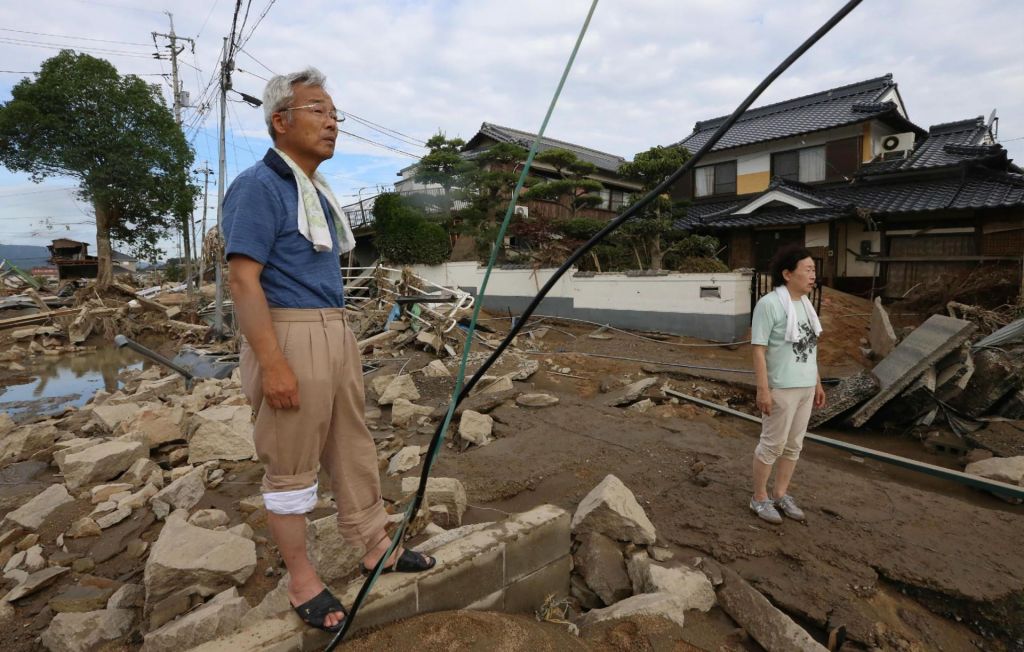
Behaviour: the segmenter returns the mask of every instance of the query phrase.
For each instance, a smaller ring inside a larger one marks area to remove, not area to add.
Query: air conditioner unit
[[[518,205],[514,207],[514,216],[526,218],[529,216],[528,206],[522,206]]]
[[[913,148],[915,140],[915,135],[912,131],[884,136],[881,141],[881,150],[883,154],[888,154],[898,152],[906,152]]]

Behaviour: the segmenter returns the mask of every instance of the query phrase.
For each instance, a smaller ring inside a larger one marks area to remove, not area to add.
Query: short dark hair
[[[799,244],[792,244],[781,247],[775,254],[770,263],[770,270],[773,288],[785,285],[785,279],[783,275],[783,271],[794,271],[801,260],[812,257],[811,253],[804,247]]]

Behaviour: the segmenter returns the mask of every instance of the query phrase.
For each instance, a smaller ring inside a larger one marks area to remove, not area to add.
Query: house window
[[[631,197],[630,193],[619,190],[612,190],[610,198],[610,210],[618,212],[628,204]]]
[[[826,180],[826,146],[817,146],[773,154],[771,163],[773,176],[793,181],[808,183],[818,182]]]
[[[861,150],[860,137],[855,137],[828,142],[826,146],[827,180],[832,181],[839,181],[846,180],[854,175],[859,167]]]
[[[714,165],[699,167],[694,170],[695,177],[695,196],[700,197],[715,195],[736,194],[736,160]]]

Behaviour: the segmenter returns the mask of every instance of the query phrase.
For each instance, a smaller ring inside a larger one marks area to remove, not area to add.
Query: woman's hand
[[[815,408],[819,409],[825,406],[826,401],[826,397],[825,392],[822,385],[819,380],[815,388],[814,400],[813,404]]]
[[[770,388],[766,387],[758,387],[756,397],[756,405],[763,415],[770,417],[773,401]]]

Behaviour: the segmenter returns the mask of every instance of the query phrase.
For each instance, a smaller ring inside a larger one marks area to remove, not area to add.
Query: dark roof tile
[[[619,168],[627,160],[620,156],[544,136],[541,140],[537,151],[541,152],[551,149],[563,149],[573,152],[580,159],[589,162],[606,171],[617,172]],[[517,144],[529,150],[537,134],[484,122],[481,126],[479,133],[501,142]]]

